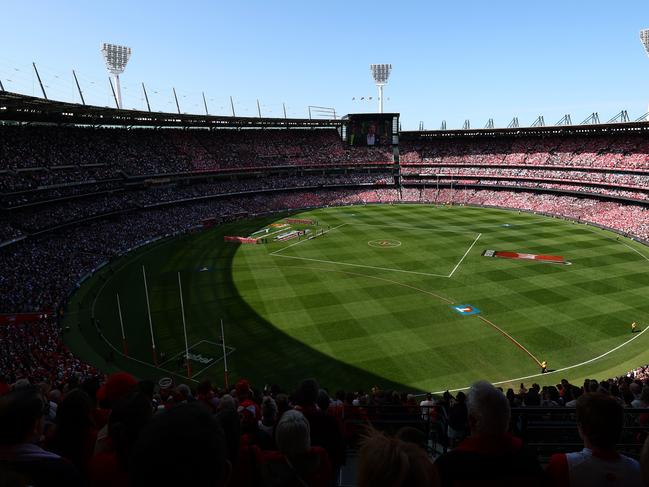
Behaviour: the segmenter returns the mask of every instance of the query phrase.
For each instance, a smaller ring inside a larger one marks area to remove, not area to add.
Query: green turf
[[[238,222],[145,247],[105,268],[85,283],[70,301],[65,319],[72,331],[65,337],[79,356],[108,370],[125,369],[147,378],[186,373],[176,357],[184,351],[177,273],[181,274],[194,381],[208,378],[220,382],[223,376],[223,353],[219,342],[221,317],[225,323],[228,363],[232,377],[246,376],[257,384],[276,382],[290,388],[303,377],[314,376],[331,388],[368,389],[372,386],[435,391],[464,387],[481,378],[507,385],[514,379],[539,374],[537,360],[547,360],[551,369],[569,368],[543,377],[531,377],[524,382],[555,383],[564,377],[577,381],[590,376],[603,379],[649,361],[649,333],[630,334],[630,323],[637,320],[644,331],[649,313],[649,251],[640,244],[593,227],[524,213],[480,208],[409,205],[372,205],[321,209],[299,213],[300,218],[314,218],[327,233],[315,239],[256,245],[224,244],[222,235],[248,235],[280,219],[280,215]],[[481,257],[484,249],[563,255],[572,265]],[[146,266],[157,350],[166,354],[165,371],[153,367],[141,266]],[[120,352],[122,344],[115,294],[120,294],[130,359],[109,351],[108,341]],[[482,310],[478,316],[461,316],[450,305],[469,304]],[[104,336],[104,341],[89,321],[93,308]]]

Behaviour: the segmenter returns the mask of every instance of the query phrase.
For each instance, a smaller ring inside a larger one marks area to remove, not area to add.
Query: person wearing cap
[[[239,402],[238,412],[243,415],[250,414],[255,422],[258,422],[261,418],[261,411],[259,407],[252,399],[252,391],[249,382],[245,379],[240,379],[235,386],[237,398]]]
[[[100,407],[106,410],[110,410],[115,402],[128,396],[137,389],[138,382],[132,375],[125,372],[119,372],[111,375],[103,385],[98,390],[96,396]],[[108,433],[108,425],[106,424],[98,431],[94,451],[95,454],[108,451],[110,450],[110,445]]]
[[[159,410],[163,410],[171,405],[170,403],[173,403],[173,398],[174,382],[172,378],[168,377],[162,377],[158,382],[158,394],[156,395],[157,409]]]
[[[134,392],[125,398],[119,399],[113,403],[108,425],[108,432],[110,439],[110,451],[99,453],[93,456],[88,467],[88,476],[92,487],[110,487],[125,486],[129,484],[128,469],[128,460],[134,445],[143,429],[150,421],[153,415],[150,398],[142,392]]]

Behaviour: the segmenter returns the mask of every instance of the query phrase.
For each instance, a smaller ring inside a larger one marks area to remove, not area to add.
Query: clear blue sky
[[[377,104],[358,100],[377,95],[368,68],[370,63],[393,63],[394,69],[385,93],[385,110],[401,112],[403,129],[415,129],[422,120],[427,128],[438,128],[444,118],[450,127],[460,127],[466,118],[480,128],[492,116],[497,126],[506,126],[515,114],[527,126],[541,113],[550,124],[569,112],[577,123],[596,110],[604,122],[625,107],[633,119],[646,112],[649,101],[649,61],[639,41],[639,29],[649,26],[649,3],[645,0],[546,0],[542,1],[468,0],[461,2],[419,1],[247,1],[64,1],[3,0],[0,18],[0,78],[8,90],[38,95],[30,64],[36,61],[52,98],[77,100],[70,69],[76,69],[89,104],[111,105],[110,90],[99,49],[101,42],[122,43],[133,47],[133,56],[122,78],[126,107],[144,108],[139,82],[146,83],[154,110],[173,111],[171,87],[177,87],[183,112],[202,112],[201,91],[206,91],[211,112],[229,114],[229,95],[234,97],[239,115],[256,115],[256,98],[261,100],[263,116],[281,116],[282,102],[286,102],[290,116],[305,116],[308,104],[335,107],[339,113],[375,111]]]

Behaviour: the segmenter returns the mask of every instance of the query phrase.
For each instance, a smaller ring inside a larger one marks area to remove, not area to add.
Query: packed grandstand
[[[59,319],[68,298],[81,279],[106,262],[158,237],[184,233],[211,219],[217,223],[291,209],[346,205],[411,203],[495,207],[549,215],[600,226],[641,241],[649,240],[649,144],[646,123],[595,126],[439,133],[403,132],[396,147],[351,147],[341,141],[341,121],[323,122],[316,126],[269,126],[242,129],[234,119],[228,128],[89,127],[84,124],[23,124],[20,102],[14,99],[0,126],[0,410],[0,457],[12,442],[23,441],[32,423],[44,415],[49,428],[44,448],[68,460],[62,467],[43,467],[45,455],[29,466],[11,465],[20,474],[34,467],[33,485],[48,485],[46,475],[58,475],[66,485],[159,485],[199,483],[205,474],[221,486],[226,458],[232,466],[231,485],[331,485],[342,481],[345,462],[357,454],[360,485],[476,485],[452,483],[464,475],[457,457],[442,454],[460,443],[477,426],[467,419],[480,410],[479,397],[493,402],[492,419],[507,431],[512,410],[512,433],[539,447],[532,455],[509,435],[503,448],[521,467],[510,477],[535,486],[547,482],[541,463],[556,486],[564,482],[566,456],[549,454],[567,451],[579,440],[574,431],[574,407],[586,425],[589,412],[603,407],[613,419],[625,409],[624,424],[610,434],[614,445],[620,435],[628,453],[637,456],[645,439],[649,401],[649,366],[641,364],[614,377],[574,384],[558,377],[556,387],[527,383],[500,393],[484,382],[468,391],[422,396],[422,391],[387,391],[368,383],[365,391],[325,391],[315,381],[267,386],[240,379],[230,390],[208,381],[190,385],[177,378],[156,383],[124,373],[109,376],[74,356],[63,342]],[[204,439],[219,459],[211,472],[169,472],[158,466],[172,455],[181,458],[181,443],[168,444],[184,427],[196,434],[192,455]],[[402,477],[386,480],[367,466],[394,461],[407,461],[411,470]],[[395,441],[374,432],[360,448],[358,438],[366,423],[401,435]],[[497,485],[501,469],[474,460],[470,461]],[[436,469],[410,447],[414,441],[430,456],[442,455]],[[620,477],[638,486],[637,464],[631,464]],[[305,429],[313,448],[300,450],[294,444]],[[596,438],[594,445],[612,449],[610,438]],[[229,452],[223,454],[223,446],[208,435],[223,436]],[[152,407],[171,414],[151,420]],[[26,431],[10,425],[27,420]],[[539,434],[550,424],[555,434]],[[134,466],[125,459],[132,453],[137,460]],[[24,413],[37,402],[37,412]],[[486,446],[473,444],[474,452]],[[221,425],[212,424],[215,414]]]

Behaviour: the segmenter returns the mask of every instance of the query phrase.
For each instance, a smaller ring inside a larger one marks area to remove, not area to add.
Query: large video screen
[[[350,146],[388,146],[392,144],[392,115],[367,114],[361,115],[350,115],[347,130],[347,140]]]

